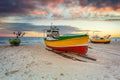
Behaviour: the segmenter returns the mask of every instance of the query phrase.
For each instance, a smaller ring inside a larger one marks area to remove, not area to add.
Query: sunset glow
[[[87,31],[92,35],[91,33],[95,31],[100,31],[99,35],[110,34],[113,36],[111,37],[120,37],[120,1],[118,0],[75,0],[11,0],[5,1],[7,0],[1,0],[0,3],[0,36],[13,36],[11,35],[13,31],[23,31],[27,33],[26,36],[43,36],[43,31],[44,27],[40,27],[45,25],[50,26],[51,26],[51,23],[53,23],[53,25],[72,26],[73,32],[71,29],[71,32],[69,30],[69,28],[64,27],[65,33],[77,33],[77,34],[82,32],[79,31]]]

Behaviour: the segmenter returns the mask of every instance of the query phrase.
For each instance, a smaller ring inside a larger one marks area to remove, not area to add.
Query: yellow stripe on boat
[[[88,36],[84,36],[86,37],[80,37],[68,39],[62,40],[45,40],[45,44],[48,46],[59,47],[64,47],[72,45],[79,45],[77,44],[81,45],[88,44]]]
[[[99,40],[93,39],[90,41],[95,42],[97,43],[98,42],[102,43],[109,42],[110,42],[110,39],[101,39]]]

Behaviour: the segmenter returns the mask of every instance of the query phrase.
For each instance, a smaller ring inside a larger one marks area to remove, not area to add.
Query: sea
[[[44,38],[42,37],[24,37],[20,38],[21,40],[21,44],[43,44],[44,46]],[[0,37],[0,44],[9,44],[9,39],[13,39],[13,37]],[[111,41],[120,41],[120,38],[111,38]]]
[[[23,37],[19,38],[21,39],[21,44],[44,44],[44,38],[42,37]],[[0,44],[9,44],[9,39],[15,39],[12,37],[0,37]]]

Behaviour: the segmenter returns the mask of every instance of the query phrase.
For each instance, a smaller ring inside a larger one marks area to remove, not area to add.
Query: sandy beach
[[[120,80],[120,42],[113,42],[110,44],[94,44],[90,43],[89,46],[90,47],[88,51],[87,55],[96,59],[97,59],[97,61],[93,61],[80,57],[77,56],[72,53],[65,53],[65,54],[73,56],[85,61],[87,62],[76,61],[66,58],[54,53],[54,52],[46,50],[44,45],[40,44],[31,44],[21,45],[17,47],[15,47],[7,45],[0,45],[0,80]]]

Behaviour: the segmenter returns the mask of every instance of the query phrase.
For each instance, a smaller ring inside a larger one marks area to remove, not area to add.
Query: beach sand
[[[110,44],[94,44],[90,43],[89,46],[90,47],[87,54],[89,56],[97,59],[97,61],[93,61],[86,59],[77,56],[77,58],[81,59],[86,61],[87,62],[76,61],[66,58],[63,57],[50,51],[46,50],[44,45],[40,44],[28,44],[15,47],[7,45],[0,45],[0,80],[120,80],[120,42],[113,42]],[[64,53],[66,54],[75,56],[73,53]]]

